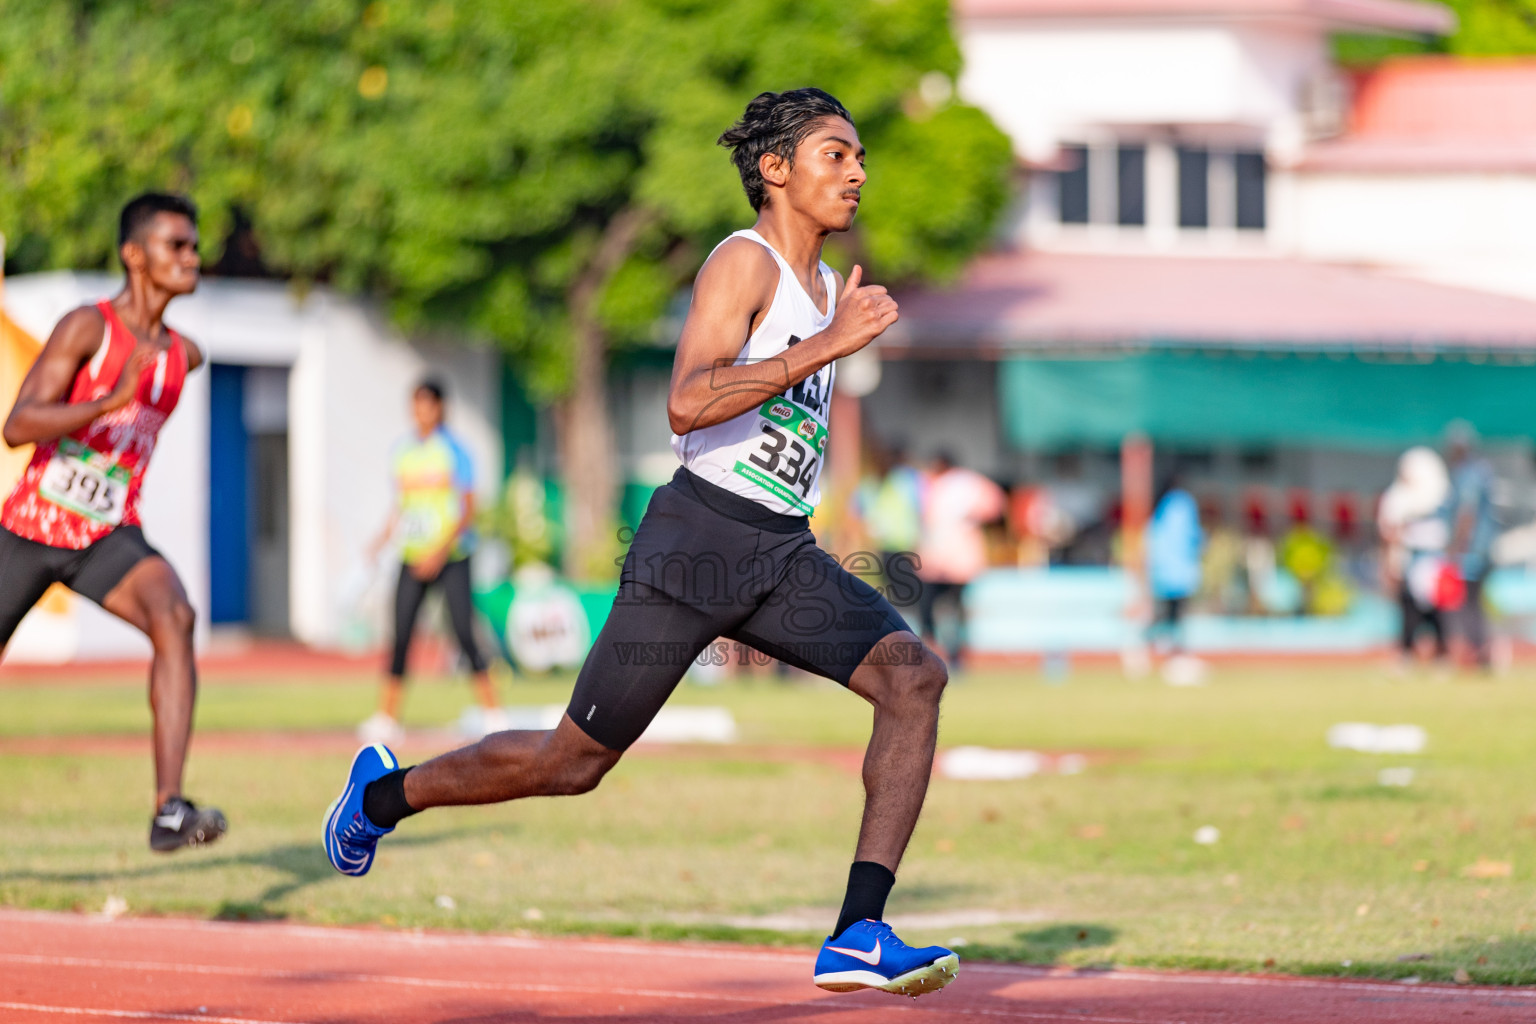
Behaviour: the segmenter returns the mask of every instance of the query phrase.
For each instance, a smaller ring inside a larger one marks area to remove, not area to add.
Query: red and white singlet
[[[180,397],[188,366],[187,345],[178,334],[168,329],[171,342],[145,373],[133,398],[125,406],[103,415],[65,437],[38,445],[25,471],[0,511],[0,525],[14,534],[50,546],[81,551],[121,525],[138,525],[141,482],[159,433]],[[100,347],[76,376],[67,399],[70,404],[97,400],[113,392],[137,341],[123,324],[108,300],[96,304],[107,324]]]

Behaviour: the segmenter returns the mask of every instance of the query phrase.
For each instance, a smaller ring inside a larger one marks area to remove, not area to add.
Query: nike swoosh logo
[[[871,966],[876,966],[880,963],[882,955],[881,941],[877,939],[876,945],[872,951],[867,951],[834,947],[828,947],[829,950],[850,956],[862,961]]]
[[[174,815],[159,815],[155,820],[156,825],[175,831],[181,827],[186,813],[184,808],[178,808]]]

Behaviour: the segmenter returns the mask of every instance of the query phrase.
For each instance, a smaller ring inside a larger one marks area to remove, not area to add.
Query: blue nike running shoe
[[[841,935],[828,938],[821,948],[814,967],[814,984],[835,993],[870,988],[914,997],[943,988],[957,976],[959,958],[953,951],[940,946],[909,948],[885,922],[866,919],[851,924]]]
[[[336,870],[346,875],[361,876],[367,873],[373,861],[378,839],[394,830],[374,825],[363,812],[364,791],[369,783],[396,769],[399,764],[390,750],[380,742],[361,748],[354,757],[345,788],[327,810],[324,822],[324,840],[327,857]]]

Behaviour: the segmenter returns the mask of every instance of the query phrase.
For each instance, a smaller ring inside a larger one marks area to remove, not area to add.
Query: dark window
[[[1250,151],[1235,153],[1236,201],[1236,226],[1240,229],[1262,230],[1265,226],[1266,167],[1263,153]]]
[[[1117,149],[1117,178],[1118,212],[1117,222],[1121,225],[1137,226],[1145,224],[1146,190],[1146,147],[1138,145],[1131,146],[1123,145]]]
[[[1069,169],[1057,172],[1059,213],[1061,222],[1068,224],[1087,224],[1089,219],[1088,150],[1084,145],[1062,146],[1062,160]]]
[[[1206,148],[1182,147],[1177,148],[1178,198],[1178,225],[1183,228],[1204,228],[1209,226],[1209,152]]]
[[[1170,469],[1176,467],[1188,473],[1208,473],[1213,471],[1215,467],[1215,452],[1211,449],[1203,448],[1176,450],[1171,460]]]
[[[1241,451],[1239,455],[1239,461],[1244,472],[1254,475],[1268,475],[1274,472],[1278,463],[1278,454],[1273,448],[1249,448]]]

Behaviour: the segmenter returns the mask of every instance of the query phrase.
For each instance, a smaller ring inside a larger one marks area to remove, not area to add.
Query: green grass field
[[[1198,967],[1444,979],[1536,984],[1536,755],[1536,669],[1493,680],[1393,679],[1375,667],[1300,665],[1217,668],[1206,688],[1178,689],[1089,668],[1054,686],[1032,672],[979,672],[957,679],[947,695],[940,746],[969,744],[1089,754],[1085,772],[1004,782],[936,781],[889,907],[891,915],[952,913],[952,922],[906,934],[909,941],[962,941],[969,956],[1040,962]],[[850,856],[862,794],[848,767],[806,756],[755,760],[743,752],[630,757],[589,797],[433,812],[403,823],[362,881],[333,875],[317,841],[320,816],[342,778],[352,745],[336,735],[371,711],[370,676],[266,682],[216,674],[205,681],[188,791],[227,810],[233,830],[217,847],[166,857],[150,854],[145,841],[151,785],[142,685],[45,682],[0,685],[0,904],[98,911],[113,896],[132,912],[555,933],[591,932],[813,944],[831,923]],[[867,737],[868,711],[833,685],[752,680],[678,691],[674,701],[729,706],[748,744],[854,749]],[[1325,730],[1337,721],[1422,724],[1429,748],[1420,756],[1369,755],[1328,749]],[[408,726],[448,725],[469,698],[465,685],[425,680],[409,694]],[[564,702],[569,679],[508,683],[508,703]],[[265,750],[254,732],[315,731],[314,740]],[[36,737],[140,736],[142,744],[48,743]],[[803,915],[804,931],[765,931],[751,917]],[[1414,767],[1408,788],[1379,786],[1379,768]],[[1191,838],[1205,824],[1221,830],[1214,846]]]

